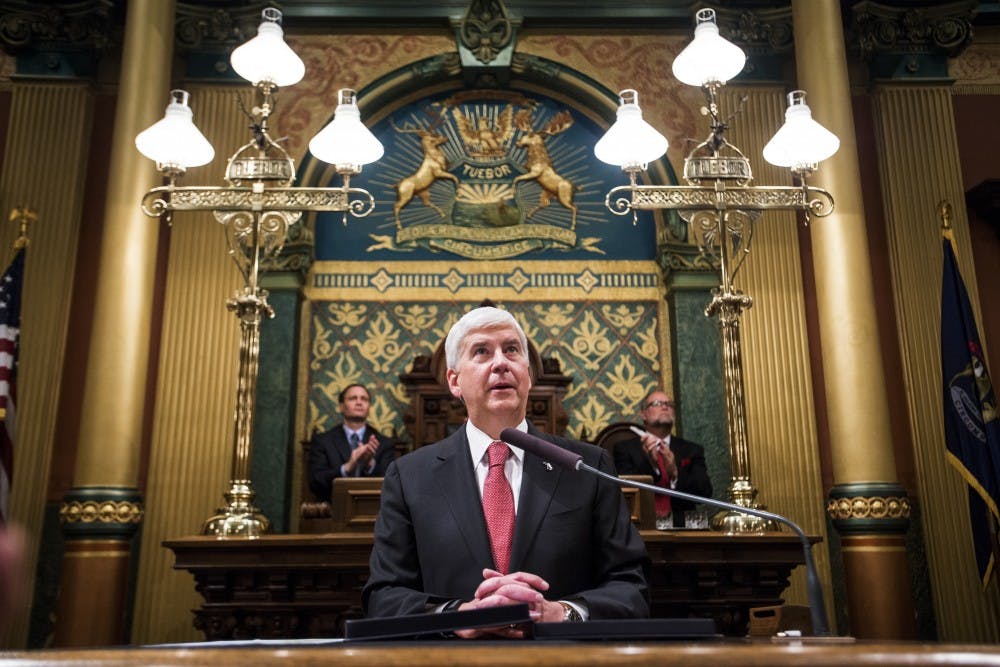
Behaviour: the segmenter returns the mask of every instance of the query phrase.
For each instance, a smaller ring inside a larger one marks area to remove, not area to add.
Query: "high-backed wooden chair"
[[[617,443],[637,437],[630,429],[631,426],[642,428],[641,424],[625,421],[611,423],[600,431],[593,440],[594,444],[607,450],[612,457],[614,453],[614,447]]]
[[[654,494],[650,491],[636,487],[623,487],[623,492],[629,505],[633,521],[639,529],[655,529],[655,507]],[[614,422],[599,431],[594,440],[594,444],[603,448],[608,451],[609,456],[614,457],[614,447],[619,443],[636,437],[629,427],[636,426],[641,427],[640,424],[629,422]],[[636,481],[652,485],[652,477],[648,475],[621,475],[622,479]]]

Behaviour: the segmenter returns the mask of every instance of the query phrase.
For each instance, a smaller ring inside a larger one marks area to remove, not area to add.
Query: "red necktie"
[[[659,517],[671,513],[671,498],[665,495],[657,494],[655,498],[656,512]],[[659,486],[669,488],[670,484],[670,478],[667,472],[664,455],[658,451],[656,457],[660,473]]]
[[[489,445],[488,452],[489,466],[488,473],[484,482],[482,502],[488,529],[494,561],[497,570],[504,574],[508,572],[509,561],[515,515],[513,493],[504,472],[506,460],[511,453],[508,445],[500,441],[494,441]]]

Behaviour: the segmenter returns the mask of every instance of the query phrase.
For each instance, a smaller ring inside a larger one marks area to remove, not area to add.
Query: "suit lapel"
[[[438,487],[464,541],[478,563],[493,564],[493,559],[483,513],[481,500],[468,448],[468,441],[463,428],[442,442],[436,459],[432,464],[432,473],[435,479],[440,480]],[[441,548],[448,548],[446,544]]]
[[[691,447],[689,442],[681,438],[675,437],[671,437],[671,448],[679,462],[681,456],[689,455]]]
[[[561,469],[531,454],[525,452],[517,514],[511,551],[510,568],[511,572],[521,570],[537,537],[537,533],[546,514],[562,474]],[[528,430],[532,435],[546,439],[543,433],[529,425]]]

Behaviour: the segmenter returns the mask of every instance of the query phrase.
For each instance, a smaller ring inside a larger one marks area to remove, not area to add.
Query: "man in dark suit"
[[[695,495],[711,498],[712,488],[708,474],[702,446],[671,434],[675,419],[675,404],[663,391],[652,391],[644,400],[640,414],[644,424],[646,435],[620,442],[614,446],[614,461],[619,474],[638,474],[651,475],[657,485]],[[657,515],[671,513],[674,527],[684,527],[685,512],[694,509],[695,505],[687,501],[656,495]]]
[[[540,433],[525,421],[526,407],[531,383],[526,336],[517,321],[505,311],[485,306],[469,312],[452,327],[445,344],[450,393],[464,401],[469,416],[465,426],[443,440],[403,456],[389,467],[383,485],[368,579],[361,598],[368,616],[385,616],[527,603],[533,619],[546,622],[648,616],[648,557],[618,487],[596,477],[566,471],[498,439],[503,428],[524,430],[582,455],[585,462],[606,471],[613,470],[609,456],[601,448]],[[501,627],[458,632],[465,638],[485,636],[521,637],[520,628]]]
[[[308,478],[310,490],[321,500],[330,500],[333,480],[338,477],[382,477],[395,456],[393,441],[378,433],[366,420],[370,409],[370,395],[363,385],[351,384],[339,393],[339,409],[343,419],[342,423],[327,431],[316,435],[312,438],[308,460]]]

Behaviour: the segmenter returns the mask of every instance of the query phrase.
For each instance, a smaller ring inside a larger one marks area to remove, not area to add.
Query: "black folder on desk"
[[[345,621],[345,641],[401,639],[442,636],[460,629],[500,626],[514,624],[525,624],[526,636],[539,640],[685,640],[722,638],[716,629],[714,620],[708,618],[630,619],[597,620],[572,623],[531,623],[528,605],[513,605],[477,610],[418,614],[394,617],[351,620]]]
[[[722,635],[717,632],[715,621],[710,618],[650,618],[646,619],[621,619],[599,620],[572,623],[534,623],[533,628],[533,635],[536,640],[646,640],[653,641],[674,640],[721,639]]]
[[[473,610],[417,614],[393,617],[350,620],[345,621],[345,640],[374,640],[412,638],[440,635],[462,629],[499,626],[531,622],[528,605],[521,604]]]

